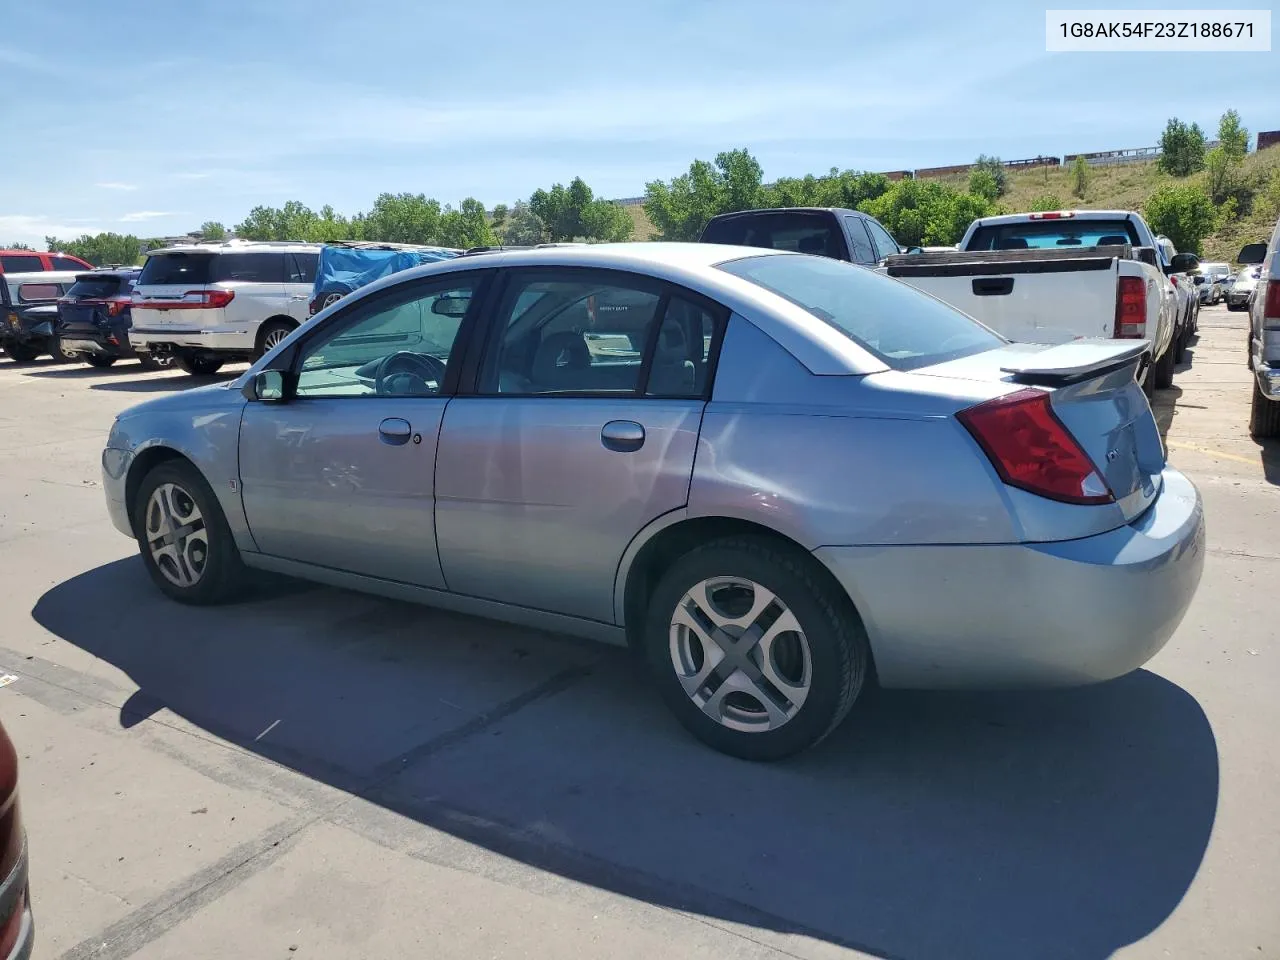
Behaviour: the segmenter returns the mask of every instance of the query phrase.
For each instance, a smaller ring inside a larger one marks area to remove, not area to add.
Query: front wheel
[[[863,685],[871,661],[864,630],[843,593],[811,566],[812,561],[765,539],[747,537],[713,541],[681,557],[663,575],[651,599],[645,633],[645,657],[666,704],[692,734],[719,751],[745,759],[765,761],[784,758],[815,745],[833,731],[846,716]]]
[[[143,560],[152,579],[162,592],[178,602],[196,605],[216,604],[230,599],[239,591],[243,577],[243,566],[231,532],[213,491],[195,467],[182,460],[169,460],[152,469],[142,481],[133,505],[132,522]]]
[[[196,355],[183,355],[178,358],[178,362],[181,368],[190,375],[213,375],[223,366],[223,361],[208,357]]]

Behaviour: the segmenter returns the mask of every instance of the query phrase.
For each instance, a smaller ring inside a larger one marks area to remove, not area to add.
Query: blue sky
[[[60,0],[10,6],[0,38],[0,100],[11,139],[0,153],[0,243],[111,230],[149,236],[183,232],[211,219],[234,225],[252,206],[295,200],[348,213],[367,208],[380,191],[418,191],[450,203],[475,195],[490,207],[580,175],[603,197],[639,196],[647,180],[677,176],[694,158],[745,145],[761,160],[767,178],[840,168],[886,170],[971,161],[980,151],[1013,158],[1154,144],[1170,115],[1213,129],[1222,110],[1235,106],[1251,131],[1280,129],[1280,54],[1046,54],[1043,5],[1024,1],[866,5],[804,0],[652,0],[611,8],[599,0],[457,3],[422,0],[232,0],[159,3]],[[1097,7],[1055,1],[1053,7]]]

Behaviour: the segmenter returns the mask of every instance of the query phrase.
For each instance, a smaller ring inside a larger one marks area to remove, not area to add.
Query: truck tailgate
[[[1114,332],[1119,259],[1129,259],[1130,247],[1089,247],[1085,248],[906,255],[889,258],[886,273],[956,307],[1012,341],[1057,344],[1085,337],[1111,337]]]

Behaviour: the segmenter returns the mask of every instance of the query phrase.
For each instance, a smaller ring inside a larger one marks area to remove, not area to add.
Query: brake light
[[[1028,388],[957,412],[956,417],[982,448],[1004,483],[1049,499],[1074,504],[1104,504],[1114,502],[1114,496],[1088,456],[1052,410],[1049,393]]]
[[[1113,338],[1140,339],[1145,336],[1146,314],[1146,283],[1144,278],[1125,276],[1119,278]]]
[[[1033,213],[1029,214],[1029,219],[1034,220],[1045,220],[1066,219],[1071,218],[1075,215],[1073,211],[1054,211],[1048,212]]]
[[[110,297],[105,301],[107,308],[107,312],[109,316],[117,316],[130,307],[132,302],[131,297],[124,296]]]
[[[1280,322],[1280,277],[1274,277],[1268,280],[1263,310],[1263,322],[1269,321]]]

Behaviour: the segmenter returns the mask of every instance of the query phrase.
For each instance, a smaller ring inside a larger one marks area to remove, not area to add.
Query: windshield
[[[745,258],[720,264],[718,268],[782,296],[837,329],[892,368],[906,371],[999,347],[1005,341],[974,320],[942,302],[900,282],[855,265],[824,258],[778,255]]]
[[[148,257],[137,282],[139,286],[154,285],[170,285],[187,284],[202,285],[210,282],[211,266],[215,258],[213,254],[176,252],[172,253],[152,255]]]
[[[977,251],[1125,245],[1140,245],[1134,226],[1126,220],[1091,220],[1055,219],[990,225],[979,227],[965,249],[969,251]]]

